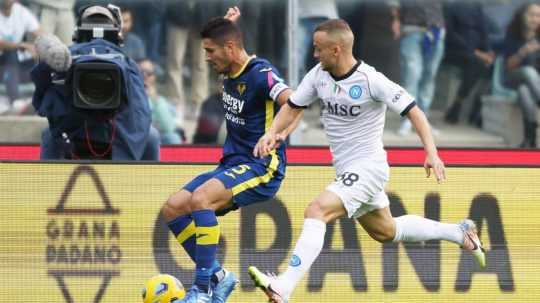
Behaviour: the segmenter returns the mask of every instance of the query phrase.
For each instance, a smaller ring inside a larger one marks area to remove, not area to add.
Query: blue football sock
[[[183,247],[193,261],[196,262],[196,247],[195,226],[191,215],[182,215],[171,221],[167,224],[169,228],[174,235],[177,240]],[[212,274],[216,273],[222,269],[220,263],[216,258],[212,267]]]
[[[196,228],[196,271],[195,284],[204,291],[208,291],[211,276],[215,272],[216,256],[217,247],[219,242],[220,230],[217,219],[213,210],[206,209],[193,212],[192,215]]]
[[[171,221],[168,224],[169,229],[171,230],[177,240],[183,247],[190,257],[195,263],[196,259],[196,228],[191,215],[182,215]]]

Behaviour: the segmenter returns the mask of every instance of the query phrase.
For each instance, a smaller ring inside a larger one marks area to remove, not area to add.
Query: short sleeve
[[[38,30],[39,30],[39,23],[37,19],[32,12],[22,5],[22,14],[23,18],[22,22],[24,22],[25,33],[26,32],[34,32]]]
[[[384,102],[392,111],[398,113],[404,117],[410,109],[416,105],[414,98],[403,88],[390,80],[380,72],[369,73],[368,79],[369,87],[373,99],[380,102]]]
[[[290,102],[288,103],[294,107],[306,107],[312,103],[316,99],[317,95],[316,86],[315,87],[316,81],[317,70],[319,66],[319,64],[313,68],[305,75],[300,84],[293,94],[289,97]]]
[[[259,70],[264,75],[262,75],[264,86],[264,90],[270,99],[277,101],[280,94],[284,91],[290,87],[284,82],[276,68],[272,67],[265,67]]]

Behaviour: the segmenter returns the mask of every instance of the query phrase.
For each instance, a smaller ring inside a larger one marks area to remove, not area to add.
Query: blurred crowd
[[[476,127],[482,126],[482,96],[496,94],[513,99],[522,112],[524,130],[522,147],[536,147],[537,107],[540,101],[540,78],[538,72],[540,65],[540,3],[521,0],[401,0],[366,0],[362,1],[298,0],[298,49],[293,53],[300,62],[299,74],[300,78],[317,62],[313,61],[311,34],[318,23],[331,18],[344,18],[356,34],[355,56],[373,66],[414,95],[418,104],[428,115],[438,83],[435,78],[440,71],[450,70],[460,82],[455,96],[446,101],[444,121],[449,124],[468,123]],[[154,126],[160,131],[162,144],[197,143],[215,143],[219,129],[223,121],[219,95],[219,81],[206,64],[199,34],[200,27],[213,16],[222,16],[228,7],[238,5],[242,13],[240,25],[244,33],[245,46],[248,51],[270,60],[287,76],[287,0],[168,0],[113,0],[109,1],[65,0],[0,0],[0,115],[32,114],[31,99],[33,88],[29,80],[29,71],[34,64],[35,54],[32,42],[39,33],[54,33],[66,44],[71,44],[77,9],[87,5],[112,3],[121,7],[123,20],[124,52],[139,63],[149,98]],[[186,120],[195,121],[197,126],[194,138],[187,138],[184,131]],[[399,135],[407,135],[412,129],[405,119],[396,131]]]

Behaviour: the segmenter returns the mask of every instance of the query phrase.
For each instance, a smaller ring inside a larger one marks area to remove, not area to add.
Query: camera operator
[[[136,63],[125,55],[120,48],[122,41],[122,23],[120,8],[109,4],[108,6],[94,6],[84,7],[79,11],[76,30],[73,36],[74,44],[68,48],[54,35],[42,35],[36,41],[36,49],[40,62],[30,73],[36,87],[32,103],[39,115],[47,117],[50,127],[42,132],[41,159],[159,160],[159,134],[151,125],[151,114],[142,76]]]

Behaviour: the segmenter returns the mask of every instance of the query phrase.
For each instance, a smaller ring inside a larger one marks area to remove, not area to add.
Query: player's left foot
[[[212,288],[213,288],[212,303],[222,303],[226,302],[231,293],[235,288],[238,283],[239,282],[234,273],[230,272],[225,269],[221,269],[219,272],[215,273],[213,278],[215,277],[219,282],[215,283]]]
[[[462,248],[471,252],[475,258],[481,268],[485,268],[486,264],[485,251],[479,238],[477,234],[477,229],[475,223],[469,219],[465,219],[458,224],[463,231],[464,241]]]
[[[262,290],[269,298],[269,302],[274,303],[287,303],[288,299],[285,295],[281,294],[276,290],[272,288],[271,283],[275,280],[275,276],[265,274],[261,272],[254,266],[250,266],[248,269],[248,273],[255,284],[255,286]]]

